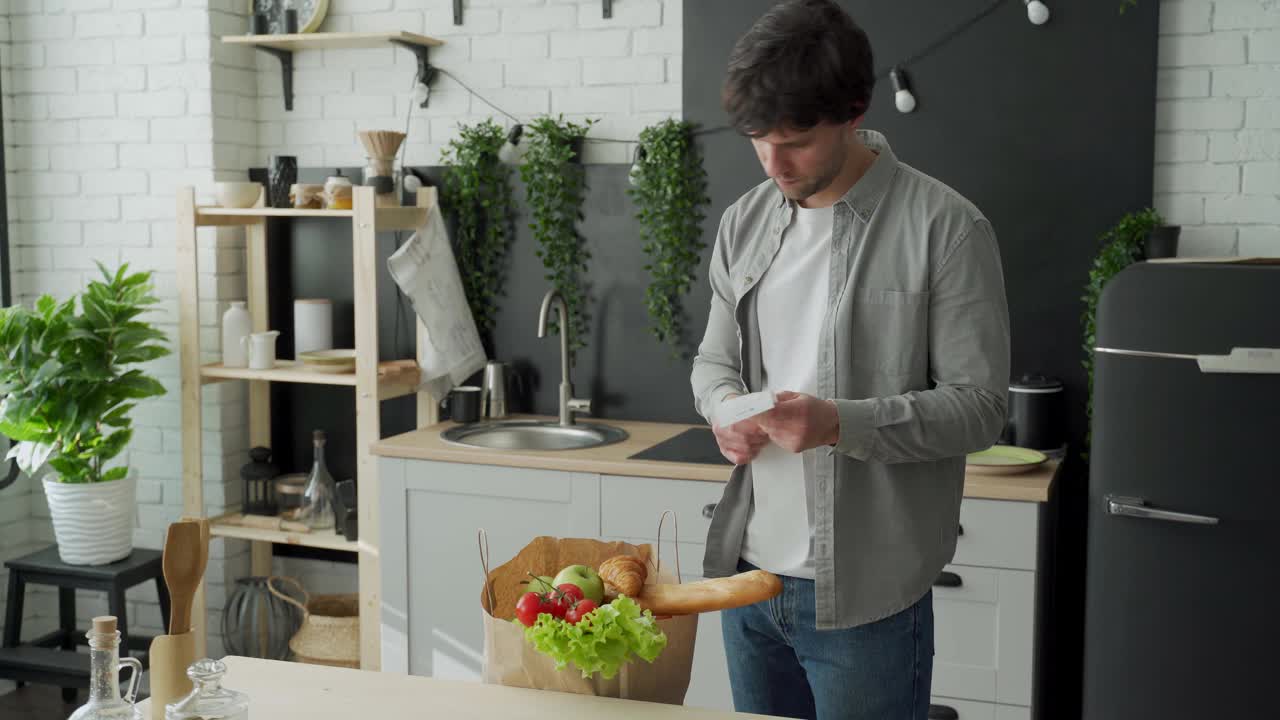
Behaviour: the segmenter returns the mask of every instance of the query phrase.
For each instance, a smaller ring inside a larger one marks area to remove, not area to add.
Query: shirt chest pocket
[[[853,323],[850,352],[854,366],[886,374],[923,376],[928,366],[928,333],[929,293],[871,288],[855,293],[851,306]]]

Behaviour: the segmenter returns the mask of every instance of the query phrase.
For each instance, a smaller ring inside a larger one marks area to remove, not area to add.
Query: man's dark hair
[[[727,75],[722,92],[722,102],[734,128],[747,135],[760,136],[782,127],[808,129],[822,122],[844,123],[864,114],[869,106],[875,82],[873,54],[866,34],[843,9],[831,0],[784,0],[768,11],[738,40],[730,56]]]

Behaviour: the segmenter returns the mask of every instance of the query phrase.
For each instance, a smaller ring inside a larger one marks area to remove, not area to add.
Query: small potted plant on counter
[[[165,393],[162,384],[134,366],[169,355],[163,332],[137,318],[158,301],[153,292],[150,273],[129,273],[127,263],[113,274],[100,264],[103,280],[94,281],[78,296],[60,303],[46,294],[31,309],[20,304],[0,309],[0,391],[6,395],[0,406],[0,432],[16,442],[8,453],[25,473],[43,480],[61,559],[68,564],[97,565],[121,560],[132,552],[136,479],[129,467],[110,463],[126,448],[132,436],[130,412],[139,401]]]

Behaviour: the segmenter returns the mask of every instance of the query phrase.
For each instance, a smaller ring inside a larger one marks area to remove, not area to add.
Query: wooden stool
[[[5,562],[9,572],[6,614],[0,651],[0,678],[60,686],[64,701],[74,701],[77,688],[88,688],[90,676],[89,655],[75,652],[77,645],[87,645],[86,631],[76,629],[75,591],[79,589],[103,591],[107,592],[109,613],[115,616],[121,637],[120,656],[128,656],[130,650],[141,651],[134,654],[147,666],[146,652],[152,637],[129,637],[125,594],[127,589],[149,581],[156,583],[164,626],[168,628],[170,608],[168,589],[163,581],[161,551],[136,549],[125,559],[108,565],[92,566],[67,565],[60,560],[55,545],[31,554]],[[59,629],[24,644],[20,643],[26,585],[30,583],[59,587]]]

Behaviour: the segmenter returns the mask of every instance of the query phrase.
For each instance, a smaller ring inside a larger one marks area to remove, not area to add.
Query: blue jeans
[[[911,607],[885,619],[849,629],[816,630],[814,581],[782,576],[783,592],[772,600],[722,612],[722,626],[735,710],[743,712],[799,718],[866,720],[927,720],[934,649],[932,593],[927,594]],[[739,569],[754,569],[744,561]]]

